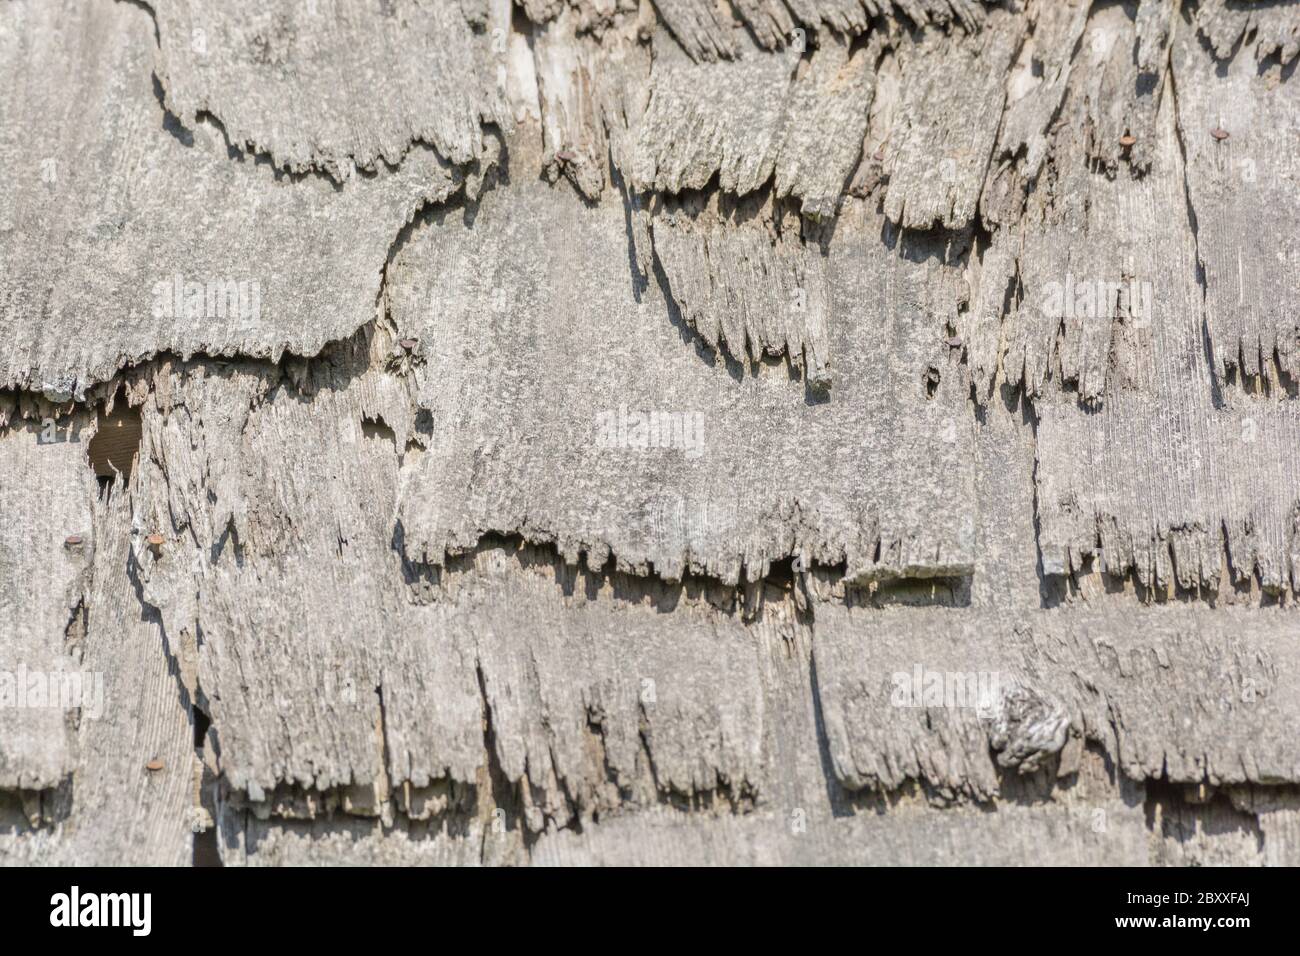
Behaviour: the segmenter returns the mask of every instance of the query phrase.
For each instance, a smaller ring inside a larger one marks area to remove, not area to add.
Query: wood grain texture
[[[0,11],[0,153],[13,185],[0,200],[0,863],[188,864],[213,840],[225,865],[920,864],[1294,865],[1300,861],[1300,625],[1300,413],[1296,392],[1294,129],[1298,2],[962,0],[504,0],[229,3],[8,0]],[[11,694],[17,672],[89,674],[91,698],[49,708]],[[257,281],[257,308],[220,311],[208,283]]]
[[[1296,84],[1280,82],[1281,62],[1266,70],[1256,59],[1270,55],[1266,38],[1256,34],[1254,57],[1244,48],[1225,64],[1210,55],[1199,37],[1188,29],[1180,34],[1173,56],[1180,139],[1187,158],[1187,184],[1190,204],[1195,216],[1198,255],[1205,272],[1206,322],[1216,377],[1226,385],[1231,377],[1270,380],[1275,389],[1282,388],[1279,377],[1293,385],[1300,373],[1300,160],[1295,153],[1300,139],[1293,120],[1300,108]],[[1260,223],[1274,223],[1265,239]]]
[[[85,436],[91,431],[84,415],[76,415],[43,429],[38,421],[7,430],[0,442],[0,476],[5,516],[0,528],[0,700],[0,788],[31,791],[52,790],[66,779],[76,762],[75,719],[83,701],[80,694],[63,697],[64,677],[80,682],[79,648],[69,647],[68,630],[79,617],[95,549],[91,515],[93,476],[84,463]]]
[[[0,239],[7,276],[0,302],[7,334],[0,346],[0,386],[78,398],[128,364],[158,353],[264,356],[317,353],[330,340],[346,337],[372,317],[386,255],[397,233],[425,203],[445,198],[460,184],[432,150],[415,150],[397,171],[384,170],[336,188],[320,176],[289,183],[251,158],[231,158],[224,134],[209,124],[184,129],[162,111],[152,82],[154,43],[148,14],[131,4],[5,4],[1,37],[7,116],[43,118],[5,124],[0,132],[0,160],[13,169],[16,183],[0,195]]]
[[[158,0],[147,5],[154,13],[158,37],[158,72],[166,107],[191,127],[204,113],[216,118],[230,141],[255,154],[268,154],[277,167],[296,172],[321,169],[340,181],[363,169],[398,165],[417,141],[428,145],[452,163],[469,163],[486,157],[483,123],[508,124],[486,63],[490,37],[474,32],[457,4],[419,0],[365,0],[361,2],[276,0],[249,11],[241,3]]]
[[[566,557],[600,566],[612,553],[619,566],[674,578],[695,570],[731,582],[761,578],[772,563],[798,554],[827,563],[846,562],[850,578],[966,574],[970,569],[973,523],[962,503],[970,501],[970,432],[958,426],[964,399],[955,378],[928,397],[920,356],[940,355],[939,317],[956,311],[958,274],[930,247],[899,237],[887,248],[876,239],[885,223],[872,213],[827,265],[830,313],[855,317],[830,332],[830,349],[839,369],[834,402],[805,401],[805,386],[779,365],[727,370],[664,319],[665,304],[653,284],[637,293],[630,270],[623,212],[610,206],[583,208],[541,186],[522,185],[511,193],[488,194],[468,229],[459,214],[448,215],[401,250],[388,275],[399,287],[421,290],[393,313],[398,336],[420,341],[424,356],[413,367],[418,406],[431,413],[436,444],[413,463],[399,508],[408,558],[438,562],[447,551],[473,546],[484,529],[555,543]],[[561,287],[546,278],[561,273],[573,279]],[[601,319],[585,326],[570,318],[587,314]],[[809,313],[817,306],[815,289],[808,288]]]
[[[24,799],[27,819],[0,837],[0,862],[81,865],[188,865],[192,855],[194,748],[190,706],[179,663],[180,647],[170,644],[154,609],[141,605],[130,559],[131,542],[140,532],[132,527],[129,501],[121,478],[109,493],[99,489],[84,450],[94,426],[82,416],[65,424],[82,432],[83,440],[38,444],[38,429],[20,427],[3,433],[5,529],[23,537],[5,540],[1,564],[6,573],[0,631],[4,675],[27,677],[25,700],[8,685],[0,712],[0,791],[17,791]]]
[[[1005,100],[1005,79],[1024,38],[1026,22],[1023,16],[995,7],[985,28],[975,37],[926,30],[915,43],[902,43],[898,52],[903,74],[901,98],[885,152],[885,167],[890,176],[884,199],[886,216],[905,228],[924,230],[938,223],[951,230],[967,226],[975,216]]]
[[[819,692],[835,774],[848,788],[895,787],[912,778],[944,791],[968,791],[976,797],[993,797],[999,790],[999,768],[1032,769],[1052,761],[1062,775],[1074,774],[1078,746],[1098,744],[1127,779],[1218,784],[1290,782],[1300,768],[1295,743],[1260,731],[1290,719],[1296,703],[1293,627],[1284,617],[1225,614],[1212,619],[1181,608],[1141,612],[1127,636],[1120,636],[1108,614],[1044,612],[1014,615],[925,610],[864,612],[832,606],[817,609],[814,643]]]

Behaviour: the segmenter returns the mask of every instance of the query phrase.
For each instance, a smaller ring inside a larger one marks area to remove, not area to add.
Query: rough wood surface
[[[0,863],[185,864],[217,855],[226,865],[695,863],[1300,864],[1300,434],[1296,140],[1300,3],[1226,0],[723,0],[399,0],[238,3],[5,0],[0,9],[0,331]]]
[[[5,75],[3,113],[15,120],[0,127],[0,154],[15,180],[0,196],[0,251],[6,268],[0,308],[7,334],[0,346],[0,386],[76,398],[123,367],[158,353],[265,356],[277,360],[285,352],[310,356],[371,319],[388,250],[399,232],[425,203],[444,199],[459,186],[459,177],[430,149],[415,149],[400,166],[336,186],[318,175],[292,180],[232,148],[221,130],[205,123],[183,128],[159,106],[151,70],[155,51],[148,14],[126,3],[6,3],[0,39]]]
[[[1196,218],[1197,253],[1205,273],[1206,322],[1215,374],[1223,381],[1234,375],[1247,379],[1266,379],[1277,389],[1279,376],[1293,385],[1300,374],[1300,277],[1300,159],[1295,150],[1300,141],[1295,119],[1300,110],[1300,87],[1260,71],[1257,59],[1274,55],[1263,26],[1255,25],[1255,58],[1246,49],[1226,62],[1206,55],[1201,38],[1188,29],[1179,36],[1173,56],[1180,138],[1187,160],[1188,199]],[[1291,61],[1300,51],[1300,32],[1295,33],[1282,51],[1282,60]],[[1262,221],[1272,224],[1267,234],[1259,228]],[[1291,30],[1300,31],[1293,19]]]
[[[296,172],[321,168],[337,179],[348,179],[355,170],[398,165],[416,141],[429,145],[452,164],[479,161],[487,151],[483,124],[505,124],[500,98],[484,65],[490,38],[475,32],[454,3],[419,0],[274,0],[251,10],[236,0],[159,0],[148,4],[157,24],[158,74],[166,106],[189,126],[205,113],[216,118],[230,141],[254,154],[268,154],[276,166]]]
[[[1300,752],[1294,740],[1260,731],[1292,721],[1298,704],[1293,626],[1225,613],[1215,619],[1182,609],[1152,610],[1137,616],[1130,632],[1121,636],[1109,614],[1044,612],[1010,615],[953,611],[862,611],[833,606],[817,609],[814,648],[819,694],[835,776],[848,788],[896,788],[909,778],[945,792],[964,791],[989,799],[999,791],[998,768],[1032,770],[1054,758],[1058,775],[1075,774],[1079,748],[1096,743],[1128,779],[1219,784],[1291,782],[1300,770]],[[965,677],[964,682],[931,680],[936,675]],[[951,706],[953,690],[966,705]],[[906,693],[900,706],[900,676]]]
[[[72,714],[44,699],[50,682],[37,679],[42,696],[41,706],[18,706],[18,695],[30,690],[28,672],[39,677],[79,674],[73,651],[69,653],[67,632],[76,622],[86,589],[87,570],[93,553],[90,504],[95,480],[84,464],[83,436],[74,430],[85,429],[85,416],[63,418],[63,435],[32,421],[7,430],[0,448],[0,478],[5,514],[0,530],[0,668],[4,672],[3,706],[0,710],[0,788],[37,791],[53,789],[70,773],[76,757],[75,735],[68,725],[83,701],[77,694]],[[41,444],[44,436],[64,438],[51,444]]]
[[[902,94],[885,152],[885,167],[890,177],[884,210],[891,220],[906,228],[924,230],[937,223],[951,230],[965,227],[974,217],[1005,102],[1006,79],[1027,28],[1023,15],[996,8],[988,25],[976,38],[927,30],[916,43],[904,43],[900,49]]]
[[[5,604],[0,619],[0,772],[0,790],[19,794],[22,816],[0,835],[0,862],[78,865],[187,865],[193,857],[191,840],[197,809],[193,783],[196,767],[189,696],[181,675],[181,650],[162,629],[155,610],[141,605],[129,553],[135,536],[123,481],[101,493],[84,454],[94,426],[82,413],[59,422],[81,440],[39,444],[39,430],[25,426],[10,430],[2,436],[5,530],[23,537],[5,540],[0,563],[5,569]],[[12,680],[25,677],[25,700]],[[33,694],[44,685],[50,692],[39,703]]]
[[[425,231],[400,250],[387,276],[401,294],[391,313],[397,338],[419,342],[412,366],[416,406],[429,414],[429,452],[412,457],[398,510],[407,557],[437,563],[448,550],[470,548],[486,530],[554,543],[566,558],[600,566],[612,555],[620,567],[676,579],[686,572],[711,574],[730,584],[764,577],[772,563],[798,555],[827,564],[846,563],[849,578],[968,574],[972,550],[970,430],[959,427],[964,400],[955,378],[928,397],[924,358],[942,347],[927,333],[954,304],[957,269],[936,260],[915,271],[906,257],[932,251],[905,238],[881,244],[879,216],[832,246],[826,306],[810,282],[804,316],[824,308],[854,317],[827,336],[839,369],[832,402],[822,400],[780,364],[730,365],[702,350],[687,329],[675,328],[656,284],[638,289],[630,268],[624,211],[609,204],[588,209],[538,184],[486,194],[469,227],[461,210],[435,214],[439,227]]]

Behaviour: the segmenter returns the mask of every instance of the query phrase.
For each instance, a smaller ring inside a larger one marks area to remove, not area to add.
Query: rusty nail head
[[[1211,136],[1216,140],[1221,141],[1229,138],[1229,133],[1222,128],[1216,127],[1210,131]]]
[[[146,769],[152,772],[156,772],[162,770],[164,766],[163,761],[155,757],[146,764]]]
[[[400,345],[407,350],[413,350],[418,344],[418,340],[410,338],[400,340]]]
[[[1122,147],[1130,147],[1136,143],[1136,138],[1129,134],[1126,134],[1120,138],[1119,142]]]
[[[83,542],[83,538],[79,535],[69,535],[65,540],[65,546],[70,547],[75,547],[81,545]]]
[[[152,533],[147,538],[147,543],[152,547],[159,547],[164,543],[164,539],[162,535],[158,533]]]

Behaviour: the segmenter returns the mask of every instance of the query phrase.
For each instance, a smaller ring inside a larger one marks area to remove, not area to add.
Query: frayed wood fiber
[[[1300,859],[1300,211],[1297,136],[1300,3],[1191,0],[402,0],[262,2],[7,0],[0,8],[0,359],[0,862],[7,864],[431,864],[1298,864]]]

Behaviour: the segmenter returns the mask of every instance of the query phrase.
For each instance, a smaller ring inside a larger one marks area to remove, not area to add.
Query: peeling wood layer
[[[902,94],[885,154],[885,167],[890,177],[885,197],[885,215],[906,229],[926,229],[937,223],[954,230],[967,226],[974,217],[1005,99],[1005,79],[1023,39],[1025,18],[1008,10],[995,9],[988,25],[975,39],[927,31],[916,44],[905,44],[900,51]]]
[[[1207,55],[1199,38],[1189,30],[1180,35],[1173,55],[1180,138],[1186,155],[1189,201],[1195,214],[1198,255],[1205,272],[1205,309],[1215,374],[1225,386],[1233,378],[1269,380],[1275,389],[1293,387],[1300,376],[1300,189],[1300,162],[1295,151],[1300,139],[1294,119],[1300,111],[1300,86],[1282,81],[1280,64],[1265,69],[1243,50],[1223,66]],[[1264,39],[1257,39],[1256,53],[1268,57]],[[1292,46],[1284,60],[1294,59],[1296,52]],[[1271,223],[1267,233],[1260,229],[1261,222]],[[1289,43],[1300,45],[1300,32]],[[1300,31],[1300,17],[1291,26]]]
[[[794,51],[778,54],[757,53],[726,64],[696,64],[673,54],[658,57],[651,75],[649,100],[638,125],[636,147],[628,177],[634,190],[675,192],[703,189],[716,175],[720,190],[742,196],[753,193],[774,177],[777,195],[793,195],[801,200],[803,212],[814,219],[833,216],[860,153],[873,92],[871,71],[881,52],[880,41],[854,46],[830,34],[806,61]]]
[[[654,0],[655,7],[682,48],[696,61],[734,58],[743,44],[741,25],[762,47],[769,50],[800,43],[808,31],[854,36],[866,32],[874,22],[888,17],[911,25],[944,27],[958,25],[970,34],[978,31],[985,20],[987,0],[784,0],[735,0],[720,5],[709,0]]]
[[[1230,60],[1239,43],[1245,40],[1259,62],[1277,56],[1281,65],[1289,64],[1300,52],[1300,21],[1296,20],[1294,6],[1288,3],[1269,3],[1256,0],[1201,0],[1196,9],[1194,19],[1197,32],[1209,41],[1219,59]]]
[[[151,77],[154,43],[147,13],[123,3],[5,3],[0,56],[7,76],[5,114],[34,121],[5,123],[0,133],[0,156],[16,180],[0,197],[0,249],[7,268],[0,307],[8,334],[0,348],[0,387],[44,392],[54,398],[83,397],[87,387],[106,380],[122,367],[159,353],[266,356],[316,354],[326,343],[348,336],[372,317],[387,253],[398,232],[425,203],[446,199],[461,181],[432,150],[418,149],[395,171],[387,170],[337,186],[315,176],[293,182],[229,147],[221,132],[206,124],[182,128],[159,105]]]
[[[1162,404],[1156,407],[1130,399],[1109,403],[1100,413],[1089,417],[1070,407],[1046,407],[1039,428],[1039,507],[1043,564],[1051,574],[1080,570],[1088,559],[1106,573],[1122,577],[1132,572],[1144,587],[1217,593],[1228,585],[1255,586],[1270,594],[1294,594],[1300,582],[1300,466],[1295,451],[1300,435],[1300,418],[1291,409],[1251,408],[1215,411]]]
[[[0,8],[0,154],[14,186],[0,196],[0,863],[187,864],[215,851],[226,864],[914,863],[1197,865],[1300,863],[1299,659],[1300,499],[1294,99],[1300,3],[1160,0],[835,0],[525,0],[224,3],[11,0]]]
[[[1020,275],[1024,298],[1016,317],[1019,327],[1037,331],[1024,339],[1024,381],[1040,381],[1052,372],[1049,361],[1060,361],[1055,374],[1077,383],[1079,400],[1097,402],[1097,409],[1066,401],[1043,401],[1038,405],[1038,507],[1042,561],[1049,574],[1079,570],[1085,557],[1100,553],[1099,568],[1115,576],[1133,572],[1145,587],[1218,591],[1225,555],[1234,584],[1256,581],[1268,593],[1292,590],[1296,573],[1295,511],[1299,503],[1295,438],[1300,418],[1292,403],[1253,403],[1217,389],[1212,372],[1213,343],[1209,295],[1197,282],[1196,256],[1208,236],[1232,225],[1230,217],[1210,216],[1204,228],[1182,185],[1195,175],[1185,168],[1171,103],[1165,101],[1160,139],[1153,145],[1151,174],[1130,185],[1087,173],[1058,219],[1029,244],[1047,254],[1032,262],[1023,254]],[[1092,238],[1105,230],[1112,238],[1105,245]],[[1206,271],[1206,290],[1220,278]],[[1124,223],[1117,235],[1108,224]]]
[[[254,154],[268,154],[276,167],[299,173],[319,168],[340,181],[360,170],[399,165],[416,141],[428,145],[453,164],[482,161],[488,153],[483,124],[509,125],[487,66],[490,37],[472,28],[455,4],[422,0],[312,0],[275,0],[250,11],[241,3],[191,0],[149,0],[158,31],[158,74],[167,108],[192,127],[201,115],[215,116],[230,141]]]
[[[1030,772],[1052,760],[1059,776],[1075,774],[1082,747],[1099,744],[1127,779],[1222,784],[1290,781],[1300,767],[1295,741],[1260,732],[1293,720],[1298,702],[1293,627],[1289,623],[1224,614],[1211,618],[1181,609],[1143,613],[1140,626],[1121,637],[1107,614],[1047,612],[1008,616],[915,610],[869,613],[830,606],[817,609],[814,650],[821,704],[836,776],[848,788],[897,787],[907,779],[918,779],[944,793],[963,793],[985,800],[1000,792],[999,767]]]
[[[508,192],[493,192],[472,212],[448,212],[401,250],[387,276],[402,295],[390,307],[398,338],[421,343],[412,370],[419,408],[429,413],[434,444],[410,466],[398,512],[408,558],[438,563],[445,553],[473,546],[483,528],[555,543],[566,557],[600,566],[612,554],[622,567],[676,579],[690,571],[732,582],[762,578],[772,562],[798,555],[827,564],[846,563],[849,578],[963,575],[971,566],[970,431],[959,424],[965,402],[958,385],[912,374],[920,355],[939,351],[926,331],[949,304],[957,272],[934,258],[918,266],[907,257],[933,251],[903,238],[887,249],[876,239],[884,224],[879,218],[827,265],[829,310],[855,314],[856,324],[831,330],[829,351],[838,366],[834,401],[821,401],[779,364],[733,367],[698,349],[689,332],[663,320],[665,306],[655,283],[636,290],[623,211],[607,204],[591,210],[539,187],[521,184]],[[816,288],[808,288],[806,315],[818,308]],[[561,287],[547,280],[553,274],[573,277]]]
[[[658,207],[649,217],[649,235],[653,264],[661,271],[674,306],[710,349],[727,354],[734,360],[757,362],[769,356],[786,356],[812,387],[825,390],[832,382],[828,321],[832,306],[829,297],[826,258],[817,245],[774,229],[769,197],[733,203],[716,193]],[[799,228],[787,216],[784,229]]]

